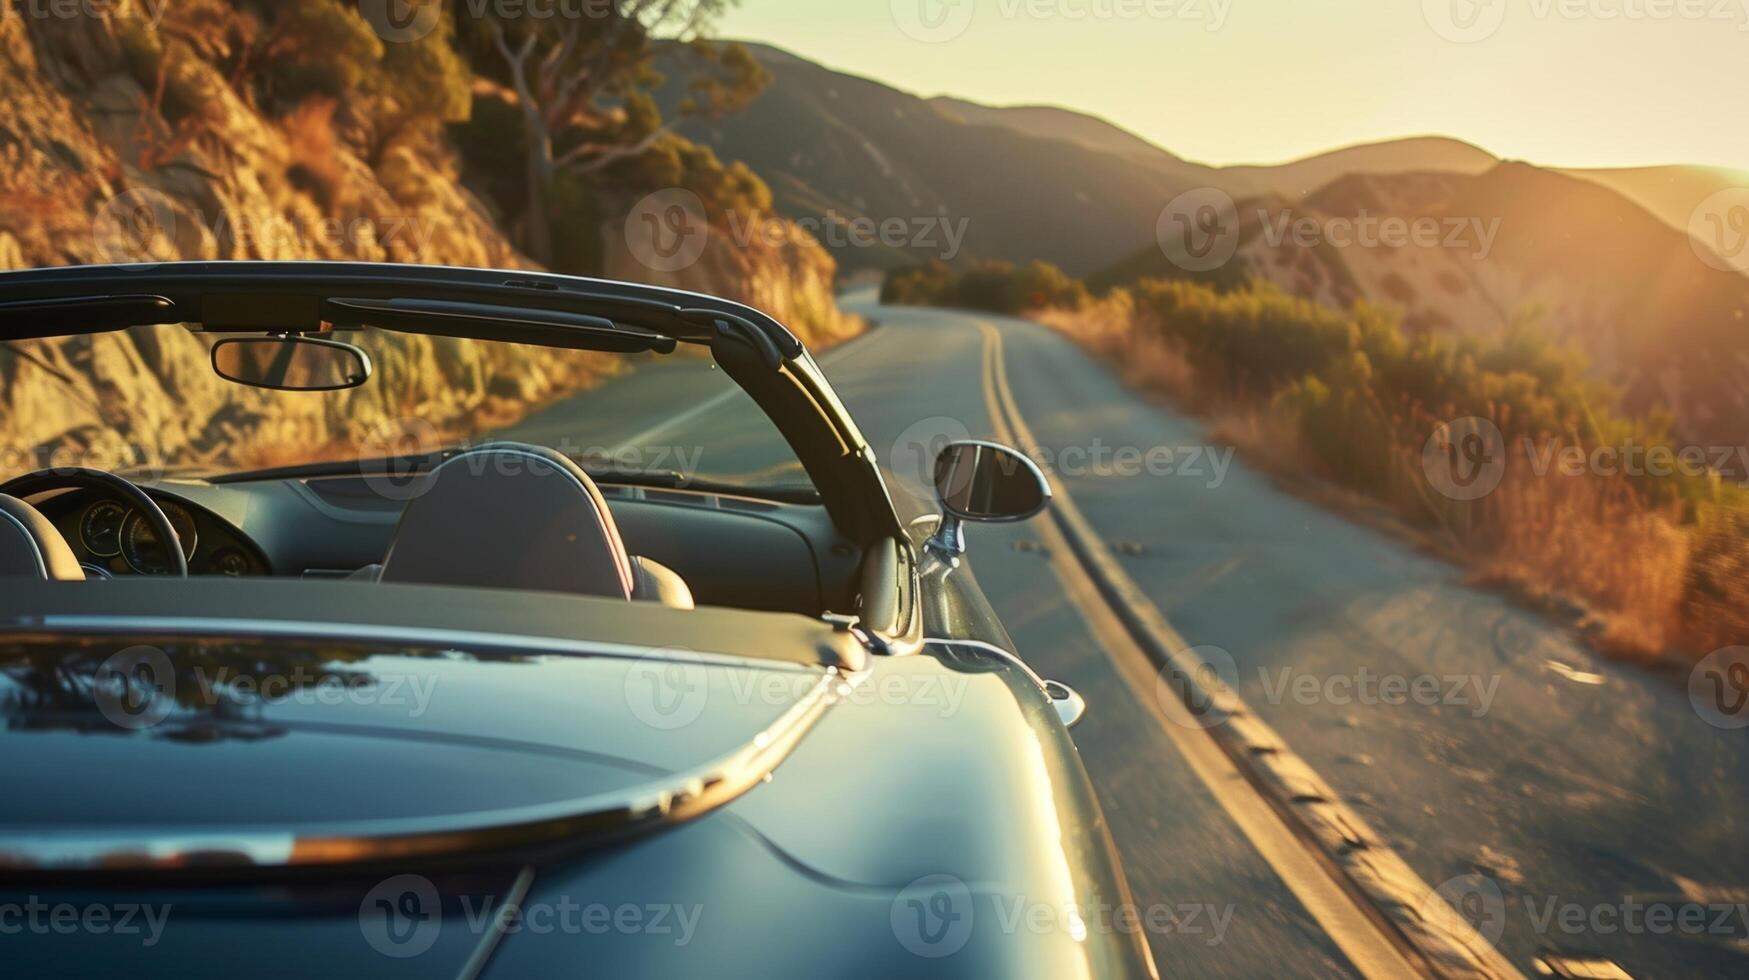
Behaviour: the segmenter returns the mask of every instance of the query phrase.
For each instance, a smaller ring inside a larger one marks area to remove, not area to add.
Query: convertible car
[[[907,505],[803,344],[770,316],[722,299],[650,287],[525,272],[327,263],[175,263],[0,273],[0,358],[125,330],[164,372],[171,351],[199,350],[243,440],[276,412],[329,421],[392,403],[446,368],[408,353],[439,350],[470,366],[530,363],[480,352],[625,354],[633,374],[511,421],[480,422],[465,440],[387,456],[317,449],[264,470],[226,443],[148,471],[63,465],[4,475],[0,493],[0,940],[7,975],[352,976],[1074,977],[1152,975],[1145,939],[1111,911],[1132,906],[1104,821],[1069,734],[1085,703],[1028,667],[974,582],[961,523],[1026,520],[1049,505],[1048,482],[1023,454],[985,442],[940,445],[930,513]],[[685,473],[578,448],[630,430],[703,450]]]

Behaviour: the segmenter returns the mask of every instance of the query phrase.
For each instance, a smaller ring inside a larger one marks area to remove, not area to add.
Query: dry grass
[[[1680,510],[1649,508],[1632,487],[1620,478],[1532,473],[1527,467],[1510,468],[1500,488],[1473,506],[1480,512],[1464,544],[1481,582],[1498,585],[1546,603],[1581,602],[1589,609],[1588,623],[1597,646],[1609,653],[1639,659],[1656,659],[1672,646],[1679,632],[1679,617],[1687,580],[1691,534],[1680,526]]]
[[[1393,461],[1383,484],[1358,496],[1352,491],[1314,491],[1311,495],[1352,514],[1381,505],[1409,528],[1427,529],[1439,551],[1470,570],[1474,583],[1501,589],[1539,607],[1572,615],[1600,652],[1647,662],[1673,657],[1695,659],[1724,646],[1749,641],[1749,514],[1738,504],[1716,507],[1702,522],[1684,522],[1681,505],[1651,506],[1626,478],[1537,472],[1528,465],[1509,466],[1500,487],[1476,502],[1453,501],[1431,491],[1422,469],[1421,444],[1406,438],[1392,449]],[[1208,421],[1212,439],[1235,446],[1260,468],[1299,483],[1333,477],[1332,467],[1309,447],[1292,410],[1202,384],[1190,361],[1156,331],[1138,328],[1132,303],[1121,293],[1079,311],[1047,310],[1036,317],[1109,361],[1126,381]],[[1414,432],[1433,431],[1431,418]]]

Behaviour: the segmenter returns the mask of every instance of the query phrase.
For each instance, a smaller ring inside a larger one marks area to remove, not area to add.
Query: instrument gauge
[[[131,511],[121,529],[121,555],[135,573],[149,575],[163,575],[171,573],[171,566],[168,553],[161,544],[153,527],[141,511]],[[194,518],[187,509],[177,504],[161,501],[160,505],[177,535],[185,558],[193,558],[197,540]]]
[[[121,547],[121,530],[129,514],[129,509],[122,504],[112,501],[99,501],[88,508],[81,517],[79,525],[79,536],[82,544],[91,554],[102,557],[111,557],[119,554]]]

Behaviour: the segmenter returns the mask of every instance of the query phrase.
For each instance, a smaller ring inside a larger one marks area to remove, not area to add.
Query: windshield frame
[[[838,530],[864,545],[884,537],[903,538],[903,530],[873,452],[809,352],[789,329],[753,308],[716,297],[660,287],[535,272],[349,262],[261,262],[245,261],[61,267],[0,272],[0,339],[12,340],[111,332],[141,326],[188,324],[205,331],[233,334],[329,331],[340,314],[332,300],[449,302],[527,311],[533,324],[509,318],[474,318],[447,322],[441,335],[488,341],[599,349],[602,319],[708,348],[717,365],[754,401],[789,444]],[[567,329],[563,317],[590,318],[586,329]]]

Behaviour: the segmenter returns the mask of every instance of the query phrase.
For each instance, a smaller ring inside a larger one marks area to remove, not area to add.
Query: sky
[[[1100,115],[1187,159],[1216,164],[1273,163],[1352,143],[1423,134],[1457,136],[1505,157],[1552,166],[1595,167],[1692,163],[1749,170],[1749,0],[744,0],[719,25],[720,36],[767,42],[826,65],[925,96],[947,94],[998,105],[1051,104]]]

